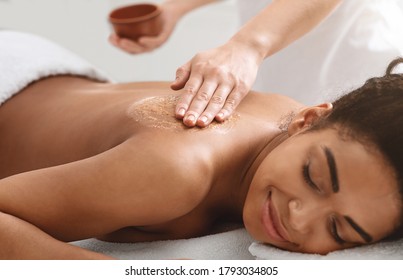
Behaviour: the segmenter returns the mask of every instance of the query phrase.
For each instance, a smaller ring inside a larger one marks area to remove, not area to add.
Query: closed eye
[[[335,218],[331,218],[330,225],[330,231],[333,238],[339,245],[342,245],[347,242],[341,238],[338,232]]]
[[[310,175],[310,163],[309,161],[305,164],[304,165],[302,170],[303,174],[303,177],[305,181],[310,187],[316,191],[320,192],[320,190],[318,186],[314,183]]]

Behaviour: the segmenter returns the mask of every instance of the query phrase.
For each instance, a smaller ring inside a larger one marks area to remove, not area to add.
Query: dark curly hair
[[[320,120],[311,127],[310,131],[331,127],[337,124],[340,129],[339,132],[345,137],[356,140],[368,147],[377,149],[384,157],[386,161],[392,167],[396,177],[399,189],[402,204],[403,206],[403,74],[392,73],[396,66],[403,62],[403,58],[397,58],[388,65],[385,76],[372,78],[366,81],[364,85],[341,97],[333,103],[333,110],[327,117]],[[400,221],[395,230],[384,240],[395,240],[403,237],[403,209],[402,207]]]

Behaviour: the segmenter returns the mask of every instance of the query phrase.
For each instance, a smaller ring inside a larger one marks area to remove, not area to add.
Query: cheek
[[[258,169],[251,183],[247,194],[244,208],[244,212],[247,211],[253,215],[252,213],[256,214],[259,209],[260,205],[262,205],[267,197],[269,191],[270,185],[270,180],[268,175],[267,177],[267,172],[263,169]]]
[[[300,244],[297,250],[304,253],[326,254],[333,251],[338,250],[349,247],[353,247],[356,246],[352,244],[349,246],[343,247],[335,242],[331,236],[328,230],[324,221],[319,221],[312,225],[312,230],[309,234],[305,235],[300,235],[298,238],[298,244]]]
[[[271,164],[272,166],[269,156],[267,156],[260,164],[257,169],[250,184],[249,191],[250,192],[262,192],[263,189],[267,188],[270,184],[271,172],[272,174],[271,168],[272,170]]]
[[[321,236],[315,235],[315,237],[305,244],[302,244],[301,248],[300,248],[299,252],[304,253],[315,254],[319,254],[324,255],[337,250],[344,249],[339,245],[338,245],[331,241],[327,238]],[[356,246],[351,244],[350,246],[344,248],[352,247]]]
[[[280,145],[270,153],[267,157],[269,167],[274,170],[278,170],[282,172],[287,172],[298,163],[300,163],[303,159],[302,155],[304,154],[302,145],[298,143],[289,141],[290,142],[285,142]]]
[[[262,166],[257,171],[252,181],[248,191],[244,205],[243,212],[243,221],[245,226],[247,230],[254,238],[258,240],[262,240],[261,231],[262,233],[260,218],[261,220],[263,206],[266,202],[270,187],[269,182],[269,176],[267,176],[266,168]]]
[[[295,157],[289,156],[285,156],[281,157],[273,157],[268,160],[267,169],[268,175],[266,181],[267,184],[270,185],[283,192],[288,193],[293,196],[296,195],[299,190],[302,183],[302,165],[301,160]]]

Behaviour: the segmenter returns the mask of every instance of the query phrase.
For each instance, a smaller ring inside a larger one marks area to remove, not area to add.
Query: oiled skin
[[[75,247],[60,241],[70,241],[93,237],[107,240],[132,242],[194,237],[209,233],[217,220],[241,221],[243,203],[252,177],[261,160],[284,134],[279,127],[285,116],[303,106],[283,96],[250,93],[238,108],[236,114],[227,122],[202,129],[184,127],[180,121],[174,118],[175,95],[181,94],[170,89],[168,83],[160,82],[121,84],[100,83],[76,77],[60,76],[42,80],[29,86],[0,107],[0,204],[0,225],[8,231],[0,230],[0,244],[7,244],[0,257],[5,258],[103,258],[104,256]]]

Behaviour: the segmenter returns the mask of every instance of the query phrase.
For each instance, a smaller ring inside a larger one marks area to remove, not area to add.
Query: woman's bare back
[[[0,167],[0,206],[2,212],[17,216],[56,238],[67,241],[99,236],[107,240],[136,241],[192,237],[207,233],[217,220],[241,220],[242,201],[229,200],[233,192],[246,192],[252,175],[251,167],[262,148],[281,132],[278,127],[280,122],[289,112],[297,109],[300,105],[288,99],[277,96],[249,95],[232,118],[222,124],[215,123],[207,128],[187,128],[173,116],[177,93],[171,91],[166,83],[104,84],[73,77],[57,77],[47,79],[33,84],[0,107],[0,130],[3,136],[0,141],[1,162]]]

